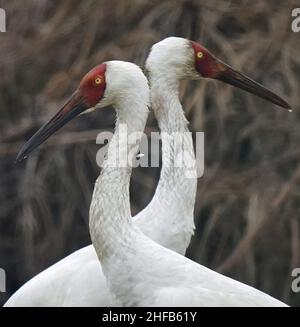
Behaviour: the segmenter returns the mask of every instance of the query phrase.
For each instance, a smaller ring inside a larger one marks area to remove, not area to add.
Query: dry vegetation
[[[101,111],[76,119],[31,156],[24,164],[14,166],[14,158],[22,143],[51,115],[74,88],[83,74],[94,65],[105,60],[116,59],[129,60],[142,65],[152,44],[169,35],[183,36],[200,41],[225,61],[245,72],[288,99],[295,111],[291,114],[255,97],[217,82],[183,83],[181,93],[191,130],[205,132],[205,175],[199,180],[195,215],[197,230],[188,251],[188,257],[267,292],[292,305],[300,305],[300,294],[293,294],[290,289],[292,268],[300,266],[300,149],[300,104],[300,34],[290,32],[291,8],[297,6],[296,1],[239,1],[201,0],[153,1],[135,0],[84,1],[32,0],[22,1],[0,1],[0,7],[6,8],[8,19],[8,32],[0,35],[1,52],[0,109],[0,267],[7,269],[8,294],[0,294],[0,303],[31,277],[66,255],[90,242],[88,227],[88,210],[94,181],[99,171],[95,161],[96,148],[95,137],[99,130],[113,128],[114,114],[111,110]],[[154,191],[159,175],[158,169],[135,169],[132,184],[132,209],[135,214],[148,203]],[[156,129],[156,124],[151,116],[148,129]]]

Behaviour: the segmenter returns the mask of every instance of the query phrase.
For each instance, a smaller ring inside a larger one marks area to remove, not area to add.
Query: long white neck
[[[178,94],[179,82],[172,76],[164,74],[155,73],[149,76],[151,97],[151,105],[156,117],[161,131],[162,147],[162,167],[159,182],[154,196],[151,202],[145,210],[154,213],[147,229],[144,225],[148,223],[143,221],[143,229],[147,230],[147,235],[159,243],[180,253],[184,254],[189,243],[194,230],[194,208],[197,184],[195,159],[192,138],[187,126],[188,122],[185,117],[183,109],[180,103]],[[185,162],[182,166],[178,165],[178,158],[183,158]]]
[[[122,103],[116,108],[117,116],[116,127],[114,135],[110,142],[106,160],[104,163],[102,171],[95,184],[94,191],[90,208],[90,232],[93,244],[99,258],[103,262],[119,253],[116,257],[120,257],[120,252],[126,251],[127,247],[131,242],[131,236],[135,229],[132,223],[130,210],[129,189],[131,170],[131,163],[137,151],[139,143],[139,138],[135,144],[132,144],[126,140],[132,136],[132,133],[141,133],[144,129],[148,114],[147,102],[138,95],[135,98],[132,94],[132,101],[128,100]],[[140,97],[140,101],[136,99]]]

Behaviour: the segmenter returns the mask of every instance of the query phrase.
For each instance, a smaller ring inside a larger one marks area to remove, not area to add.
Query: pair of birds
[[[289,104],[269,90],[219,60],[200,44],[183,38],[169,37],[154,45],[146,61],[147,80],[140,68],[131,63],[119,61],[108,61],[92,69],[81,81],[77,90],[52,119],[38,130],[36,134],[25,144],[18,155],[17,160],[21,160],[56,131],[74,117],[89,110],[98,109],[111,105],[115,108],[117,117],[114,135],[110,142],[107,156],[100,175],[96,181],[90,208],[89,224],[91,237],[93,244],[70,255],[36,276],[17,291],[7,302],[6,306],[219,306],[285,306],[285,304],[258,290],[215,272],[186,258],[184,254],[194,230],[193,214],[196,190],[196,168],[193,163],[189,168],[189,178],[186,177],[186,168],[171,166],[174,159],[183,149],[179,146],[169,146],[173,132],[183,133],[188,131],[187,123],[178,95],[179,82],[184,79],[195,80],[203,78],[213,78],[230,84],[257,95],[282,107],[290,110]],[[135,217],[131,218],[130,207],[129,186],[131,169],[129,153],[137,154],[137,144],[124,146],[120,140],[121,124],[126,124],[128,134],[135,132],[143,132],[147,120],[150,103],[157,119],[162,135],[162,168],[159,182],[154,197],[147,207]],[[184,154],[191,162],[195,162],[192,138],[186,132]],[[114,167],[115,153],[122,162],[127,162],[126,166]]]

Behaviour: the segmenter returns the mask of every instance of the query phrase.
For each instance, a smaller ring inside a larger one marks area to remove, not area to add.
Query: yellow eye
[[[199,51],[198,53],[197,51],[197,58],[201,59],[203,56],[203,52]]]
[[[95,84],[99,85],[100,84],[102,83],[102,78],[101,77],[97,77],[95,80]]]

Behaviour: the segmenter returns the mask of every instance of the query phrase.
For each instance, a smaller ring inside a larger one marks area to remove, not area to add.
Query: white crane
[[[107,81],[107,87],[104,93],[104,98],[98,99],[97,108],[111,103],[116,107],[117,115],[116,132],[109,146],[108,156],[101,174],[96,183],[90,210],[90,231],[94,246],[101,262],[103,271],[112,290],[119,302],[123,305],[199,305],[203,306],[222,305],[264,305],[281,306],[283,303],[255,289],[212,271],[158,244],[143,234],[137,226],[131,221],[129,199],[129,183],[131,172],[130,167],[116,168],[110,163],[118,148],[119,159],[129,161],[128,153],[132,154],[136,147],[129,146],[128,152],[124,151],[118,137],[119,133],[120,123],[127,123],[128,133],[143,131],[147,116],[146,94],[142,90],[144,84],[141,75],[131,68],[126,70],[126,77],[123,82],[114,84],[112,78],[123,81],[115,77],[122,73],[127,64],[114,62],[110,62],[102,79]],[[198,78],[199,74],[205,77],[211,77],[219,79],[246,89],[284,107],[289,108],[288,104],[271,92],[216,59],[204,48],[197,44],[182,39],[172,39],[172,42],[165,40],[154,48],[149,58],[148,63],[160,57],[165,50],[164,44],[177,44],[177,53],[169,58],[171,63],[181,65],[181,70],[175,69],[178,73],[176,81],[166,85],[170,90],[169,99],[177,95],[176,89],[179,80],[185,77]],[[24,148],[21,156],[30,152],[32,148],[41,143],[53,130],[53,119]],[[70,113],[78,107],[77,92],[68,104],[66,116],[70,119]],[[55,126],[60,126],[65,114],[58,114],[58,123],[54,120]],[[203,59],[207,65],[198,62],[196,58]],[[81,87],[78,92],[82,94],[87,88]],[[183,46],[179,49],[179,40]],[[183,57],[187,59],[182,62]],[[126,81],[128,77],[131,82]]]
[[[173,132],[188,131],[187,124],[183,111],[176,111],[172,121],[171,107],[162,105],[162,110],[155,112],[161,132],[162,144],[162,167],[159,181],[153,198],[146,208],[133,218],[134,223],[148,236],[157,242],[179,253],[184,254],[194,230],[194,221],[193,217],[196,189],[196,169],[192,163],[187,167],[174,167],[170,164],[184,150],[176,143],[174,147],[170,146]],[[42,272],[27,282],[6,302],[5,306],[111,306],[115,304],[111,297],[95,251],[93,246],[89,245],[73,253]],[[185,140],[184,155],[188,157],[190,163],[194,162],[194,153],[191,135],[185,134]],[[168,110],[165,115],[160,114],[164,110]]]

